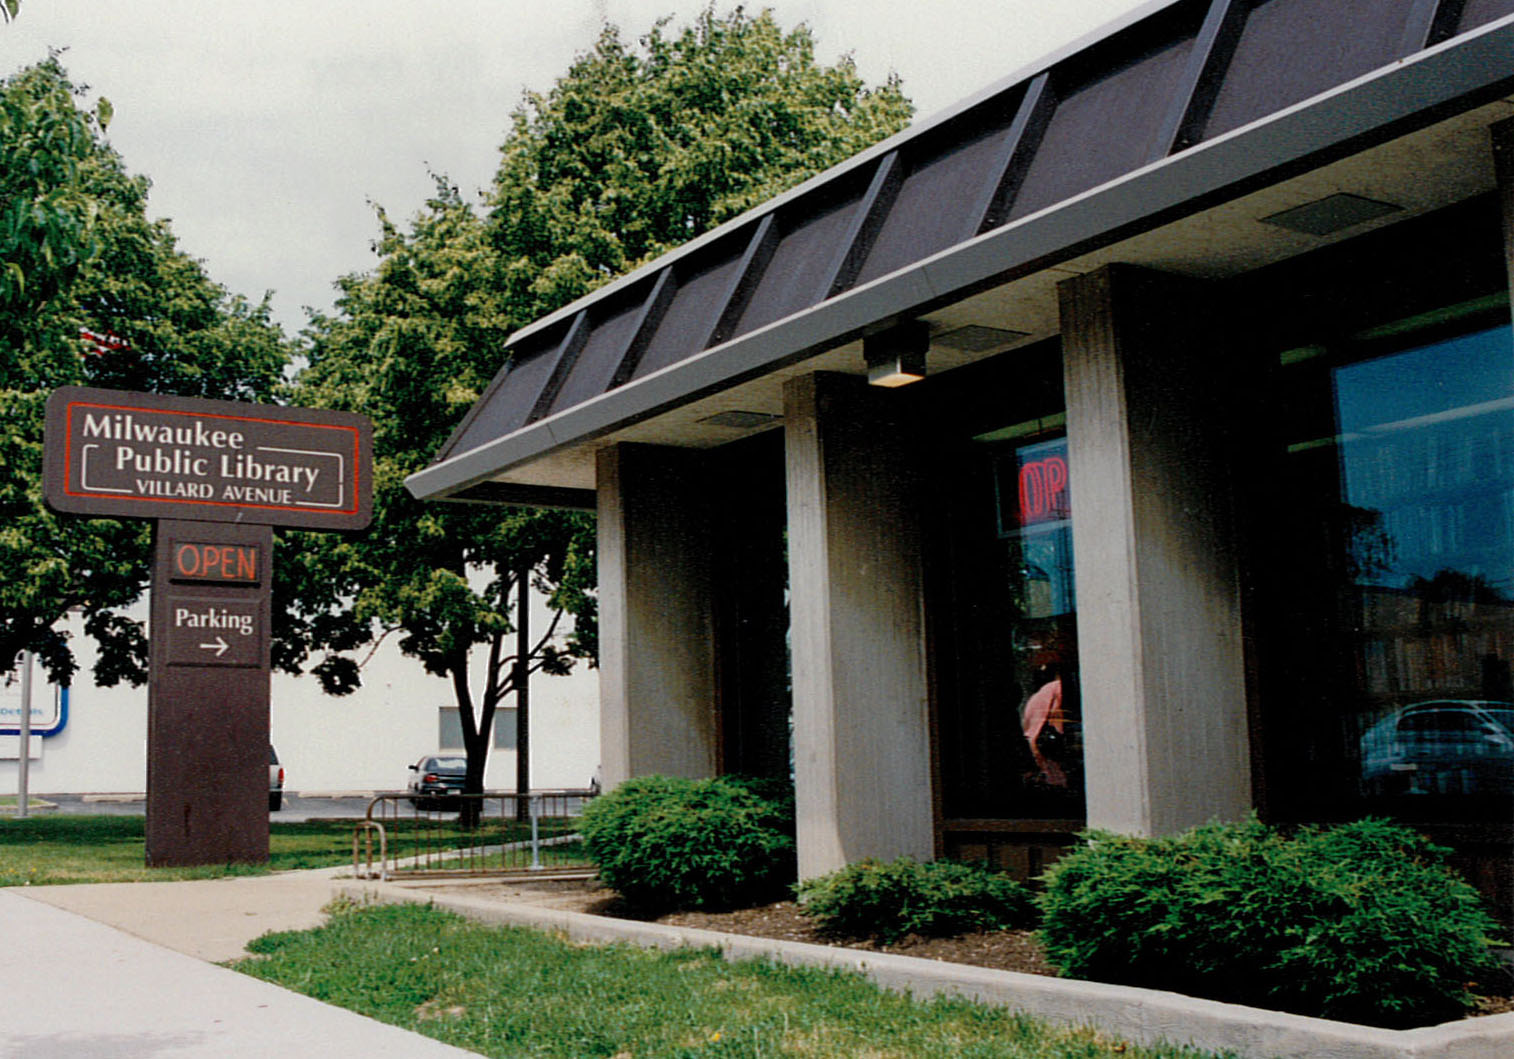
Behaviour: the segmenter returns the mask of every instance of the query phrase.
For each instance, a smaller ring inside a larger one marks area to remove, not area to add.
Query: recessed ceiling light
[[[727,410],[699,420],[700,424],[732,429],[747,430],[769,425],[782,419],[782,415],[748,410]]]
[[[1310,203],[1284,210],[1261,219],[1262,222],[1309,235],[1324,236],[1401,211],[1401,206],[1347,193],[1337,193]]]
[[[969,324],[944,333],[933,335],[931,339],[932,345],[945,347],[963,352],[982,353],[1002,347],[1029,336],[1029,332],[979,325]]]

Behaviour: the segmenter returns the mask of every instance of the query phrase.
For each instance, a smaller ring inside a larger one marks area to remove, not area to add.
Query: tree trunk
[[[455,697],[458,704],[466,759],[465,779],[459,817],[460,826],[469,830],[478,828],[481,818],[482,800],[476,796],[484,790],[484,773],[487,760],[489,734],[488,727],[479,723],[468,684],[467,655],[463,652],[460,660],[454,662],[452,673]]]

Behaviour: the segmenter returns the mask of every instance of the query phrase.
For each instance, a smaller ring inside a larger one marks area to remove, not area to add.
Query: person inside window
[[[1069,784],[1061,760],[1066,743],[1066,715],[1063,704],[1062,681],[1058,666],[1053,662],[1041,666],[1037,674],[1038,689],[1027,699],[1021,710],[1021,728],[1035,761],[1036,771],[1029,778],[1031,782],[1064,789]]]

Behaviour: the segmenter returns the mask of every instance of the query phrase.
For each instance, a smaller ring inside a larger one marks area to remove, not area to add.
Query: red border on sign
[[[63,475],[63,490],[66,496],[86,498],[105,498],[126,502],[160,503],[293,512],[308,514],[318,510],[340,515],[355,515],[359,512],[361,492],[360,473],[361,436],[358,427],[315,423],[304,421],[204,412],[196,412],[85,401],[69,401],[65,417],[64,448],[65,467],[73,467],[73,418],[75,409],[91,408],[156,415],[173,415],[325,430],[344,431],[352,434],[352,507],[315,509],[303,506],[259,504],[226,501],[137,496],[124,496],[118,493],[79,491],[72,490],[68,474]]]

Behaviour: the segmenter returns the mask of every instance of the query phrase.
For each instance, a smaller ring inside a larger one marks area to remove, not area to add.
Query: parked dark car
[[[1477,795],[1514,793],[1514,703],[1476,700],[1434,700],[1407,705],[1371,727],[1361,738],[1362,778],[1368,793],[1392,795]]]
[[[282,806],[282,798],[285,779],[285,772],[279,761],[275,749],[270,744],[269,783],[269,811],[279,811]]]
[[[414,807],[427,809],[454,809],[460,807],[460,796],[464,788],[466,769],[466,760],[464,756],[435,755],[424,757],[408,767],[413,774],[408,783],[409,799]]]

